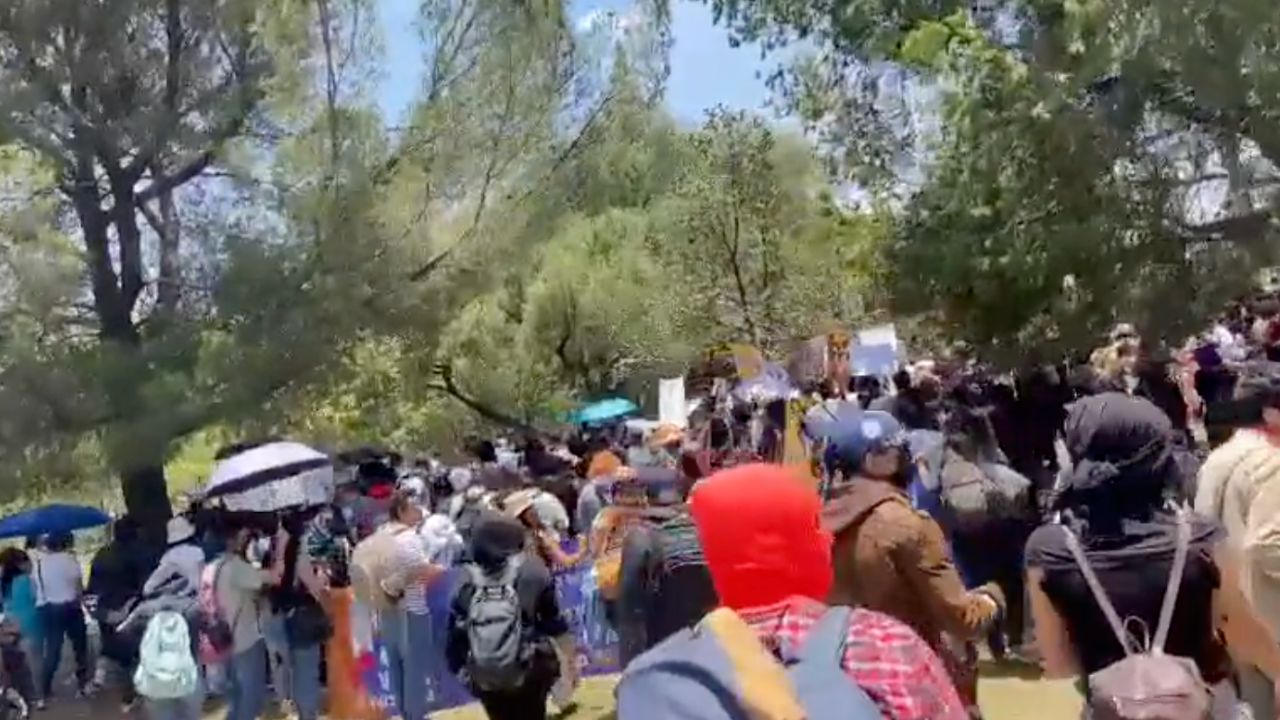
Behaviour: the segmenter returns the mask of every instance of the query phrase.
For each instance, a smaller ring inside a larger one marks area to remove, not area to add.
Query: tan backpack
[[[351,584],[356,598],[374,610],[381,611],[393,609],[401,598],[386,591],[384,583],[395,569],[394,563],[399,535],[405,532],[412,532],[413,528],[397,524],[388,524],[381,527],[356,545],[352,552],[350,563]]]
[[[1145,649],[1134,642],[1090,565],[1075,534],[1065,527],[1067,545],[1125,654],[1124,658],[1090,675],[1087,680],[1089,690],[1087,702],[1092,720],[1209,720],[1211,708],[1210,695],[1194,660],[1165,654],[1164,649],[1185,566],[1190,540],[1190,525],[1183,511],[1178,514],[1177,542],[1174,558],[1161,609],[1155,636]]]

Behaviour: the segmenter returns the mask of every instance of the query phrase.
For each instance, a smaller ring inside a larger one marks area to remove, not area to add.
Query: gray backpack
[[[951,448],[945,448],[943,462],[939,475],[940,496],[944,511],[945,526],[953,530],[980,530],[988,526],[992,520],[1027,519],[1031,505],[1031,481],[1003,463],[989,462],[973,462]]]
[[[1134,642],[1091,567],[1075,534],[1065,527],[1067,545],[1080,568],[1091,591],[1125,653],[1124,658],[1088,676],[1088,706],[1091,720],[1209,720],[1211,709],[1210,695],[1194,660],[1164,654],[1164,649],[1184,570],[1190,541],[1190,524],[1181,510],[1178,515],[1177,541],[1172,568],[1165,592],[1154,639],[1144,648]]]
[[[721,608],[710,614],[695,627],[679,632],[635,659],[625,670],[617,688],[617,720],[835,720],[879,720],[884,716],[872,700],[842,669],[842,657],[849,626],[850,608],[833,607],[815,624],[800,648],[782,648],[781,661],[766,650],[750,627],[730,610]]]
[[[529,668],[531,656],[531,644],[525,632],[521,605],[516,588],[516,581],[523,557],[519,554],[509,560],[500,573],[486,573],[479,566],[472,564],[465,566],[474,589],[468,608],[466,622],[469,650],[463,680],[474,690],[480,692],[501,692],[519,689],[523,684]]]

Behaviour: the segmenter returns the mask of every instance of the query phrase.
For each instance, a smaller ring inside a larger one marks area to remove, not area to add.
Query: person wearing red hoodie
[[[753,463],[720,472],[694,486],[689,505],[715,589],[722,605],[733,610],[756,631],[765,647],[776,653],[785,644],[800,645],[826,610],[833,579],[831,536],[820,524],[821,499],[786,467]],[[939,658],[910,627],[886,615],[863,609],[852,611],[841,667],[890,720],[966,720],[969,716]]]

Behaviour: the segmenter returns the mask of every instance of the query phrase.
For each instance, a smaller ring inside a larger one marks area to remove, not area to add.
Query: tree
[[[0,393],[26,420],[3,424],[0,442],[11,472],[29,477],[30,461],[95,442],[121,477],[128,511],[153,524],[168,515],[163,466],[178,439],[212,424],[270,426],[296,400],[360,360],[361,349],[391,336],[431,348],[456,309],[490,285],[482,261],[499,246],[485,221],[496,199],[513,202],[576,150],[577,121],[597,100],[558,9],[468,0],[432,0],[422,6],[428,83],[405,130],[390,133],[366,99],[373,39],[369,0],[113,0],[98,2],[8,2],[0,12],[0,140],[11,144],[25,174],[14,186],[30,209],[4,214],[0,235],[10,260],[53,257],[48,278],[29,273],[14,281],[5,304]],[[32,317],[50,299],[57,308]]]
[[[792,136],[774,134],[762,120],[745,114],[719,113],[695,131],[681,131],[641,94],[622,93],[590,133],[590,143],[544,191],[537,228],[548,233],[525,265],[505,265],[505,280],[473,300],[447,329],[439,354],[451,372],[445,394],[463,398],[489,422],[519,431],[555,429],[575,403],[621,393],[637,398],[654,397],[657,379],[680,374],[717,341],[755,341],[744,321],[732,267],[736,262],[747,289],[746,304],[764,346],[781,351],[794,339],[810,337],[831,322],[847,325],[863,318],[886,228],[880,217],[845,212],[833,204],[809,147]],[[737,213],[739,252],[734,255],[730,233]],[[614,66],[614,88],[627,73]]]
[[[91,412],[47,410],[54,431],[71,434],[110,426],[108,445],[114,465],[123,472],[126,502],[141,519],[155,521],[168,515],[162,465],[166,440],[202,423],[206,407],[188,407],[163,419],[148,418],[146,431],[136,425],[160,365],[175,359],[168,346],[183,331],[167,326],[179,303],[182,283],[172,195],[207,170],[230,143],[248,131],[270,73],[270,55],[258,30],[257,2],[194,3],[177,0],[121,0],[99,4],[57,0],[50,2],[10,2],[0,12],[0,135],[39,154],[41,163],[51,170],[50,184],[68,205],[82,251],[97,339],[82,342],[74,353],[103,380],[94,390],[101,393]],[[144,243],[148,222],[160,240],[156,274],[151,278]]]
[[[886,258],[894,306],[899,313],[928,312],[942,332],[1016,356],[1026,351],[1087,347],[1099,329],[1119,316],[1143,323],[1153,335],[1175,342],[1217,307],[1224,294],[1246,289],[1241,260],[1266,256],[1278,159],[1273,136],[1280,105],[1274,55],[1276,27],[1266,4],[1252,0],[1183,3],[1006,1],[975,6],[953,2],[799,2],[795,0],[712,0],[718,16],[740,39],[761,40],[772,50],[802,40],[801,58],[775,76],[776,88],[821,140],[839,174],[885,194],[901,207],[897,238]]]
[[[201,460],[183,464],[183,480],[196,476],[218,441],[246,436],[289,435],[328,446],[379,440],[409,447],[433,440],[453,447],[467,434],[493,426],[536,432],[555,428],[577,402],[610,393],[646,394],[656,379],[678,373],[716,340],[754,341],[775,349],[831,320],[848,324],[866,313],[887,231],[882,216],[849,212],[834,200],[807,145],[751,116],[717,112],[700,129],[684,130],[660,107],[670,36],[662,7],[620,40],[568,29],[562,3],[431,0],[420,5],[425,83],[403,122],[390,128],[368,98],[378,59],[371,0],[107,0],[96,2],[13,2],[0,9],[0,396],[9,412],[0,422],[0,472],[51,493],[111,471],[122,476],[127,509],[154,527],[167,514],[164,467],[189,436]]]
[[[859,277],[820,272],[822,268],[845,269],[846,252],[836,243],[832,225],[845,217],[831,206],[830,194],[809,149],[798,138],[777,135],[760,117],[719,110],[711,112],[704,126],[688,138],[693,157],[663,206],[663,216],[672,219],[659,235],[655,248],[669,266],[679,268],[689,302],[711,340],[746,342],[768,351],[778,351],[793,341],[819,332],[818,325],[831,321],[849,324],[861,315]]]

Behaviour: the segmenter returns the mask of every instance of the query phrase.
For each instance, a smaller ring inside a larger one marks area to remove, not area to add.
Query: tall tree
[[[146,404],[146,384],[158,359],[151,351],[168,330],[147,324],[172,312],[180,301],[179,243],[172,195],[210,168],[231,142],[249,130],[271,69],[269,52],[258,29],[264,4],[253,2],[196,2],[180,0],[114,0],[102,3],[16,0],[0,10],[0,136],[36,152],[54,174],[52,183],[70,207],[82,251],[98,341],[91,348],[96,360],[114,366],[95,415],[76,413],[56,419],[57,430],[73,432],[109,425],[128,437],[110,438],[114,465],[122,471],[129,509],[144,520],[162,519],[169,513],[162,466],[167,438],[201,422],[198,411],[173,414],[162,431],[132,433],[129,426]],[[153,222],[160,239],[158,261],[150,267],[144,245],[147,222]]]
[[[688,137],[692,158],[661,207],[670,222],[654,247],[666,257],[666,264],[679,269],[690,306],[696,309],[702,328],[713,327],[714,340],[748,342],[769,351],[782,350],[794,340],[816,334],[824,321],[851,322],[861,314],[856,277],[837,278],[820,268],[846,269],[846,250],[830,242],[841,235],[831,227],[843,215],[831,206],[830,194],[810,149],[794,136],[780,135],[760,117],[721,109],[711,112],[703,127]]]
[[[1079,346],[1119,315],[1136,320],[1172,342],[1214,310],[1228,288],[1243,292],[1248,282],[1237,269],[1267,250],[1279,156],[1272,145],[1280,104],[1275,66],[1276,26],[1270,5],[1254,0],[1174,3],[1007,0],[975,6],[959,2],[710,0],[718,15],[740,39],[761,40],[769,49],[797,43],[797,59],[774,78],[782,95],[817,134],[841,176],[886,193],[903,209],[895,249],[886,256],[899,312],[929,311],[946,333],[1017,353],[1030,347]]]
[[[0,140],[15,147],[27,177],[17,185],[34,211],[0,214],[0,239],[13,259],[56,253],[60,268],[79,266],[82,276],[59,274],[58,312],[6,325],[0,344],[0,393],[10,407],[28,410],[26,423],[0,423],[7,470],[92,442],[122,477],[127,509],[149,523],[168,516],[163,464],[179,438],[212,424],[271,426],[295,397],[347,370],[361,347],[389,335],[429,350],[460,305],[490,285],[489,259],[500,252],[488,209],[501,201],[514,211],[539,178],[556,171],[580,144],[573,141],[600,103],[557,8],[469,0],[435,0],[421,4],[427,81],[405,127],[390,131],[370,105],[368,90],[375,44],[370,0],[57,0],[7,3],[0,10]],[[17,280],[5,318],[39,307],[38,277]]]

